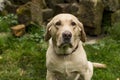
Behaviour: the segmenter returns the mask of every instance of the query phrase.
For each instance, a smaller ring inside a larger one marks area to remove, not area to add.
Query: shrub
[[[10,31],[10,27],[14,25],[18,24],[17,17],[17,16],[13,14],[9,14],[5,16],[1,16],[0,19],[0,32],[6,32]]]
[[[120,36],[119,38],[120,34],[120,23],[118,23],[114,24],[109,30],[109,33],[112,38],[118,41],[120,40]]]
[[[35,29],[32,28],[34,32],[31,33],[31,32],[28,34],[18,38],[18,37],[11,36],[13,35],[3,38],[2,36],[0,39],[0,51],[3,53],[1,54],[0,55],[2,58],[0,61],[0,70],[1,68],[0,76],[0,80],[10,80],[8,79],[15,80],[45,80],[46,69],[45,64],[45,54],[47,45],[43,40],[43,32],[44,30],[39,27],[34,27]]]

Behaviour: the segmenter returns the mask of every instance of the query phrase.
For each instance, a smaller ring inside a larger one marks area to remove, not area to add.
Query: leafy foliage
[[[9,14],[5,16],[1,16],[0,19],[0,32],[6,32],[10,31],[10,27],[14,26],[14,25],[18,24],[17,17],[17,16],[13,14]]]
[[[104,63],[108,66],[107,67],[106,69],[95,69],[94,72],[93,80],[114,80],[118,78],[119,78],[120,70],[119,72],[120,66],[119,68],[120,64],[120,57],[119,59],[120,55],[119,53],[120,51],[119,46],[120,48],[120,42],[119,42],[115,40],[110,37],[108,37],[100,41],[96,44],[90,45],[86,45],[85,47],[88,57],[89,60],[93,62],[97,62]]]
[[[15,37],[9,34],[9,36],[1,37],[0,35],[0,52],[1,50],[0,57],[0,80],[45,80],[46,69],[45,64],[45,54],[47,45],[48,44],[44,43],[43,36],[44,29],[39,27],[34,26],[32,26],[37,28],[33,29],[34,30],[39,30],[34,33],[27,34],[22,37],[18,38]]]
[[[120,28],[120,23],[117,23],[113,25],[109,30],[109,34],[112,38],[116,40],[120,40],[120,36],[119,38],[120,34],[120,30],[119,32]]]

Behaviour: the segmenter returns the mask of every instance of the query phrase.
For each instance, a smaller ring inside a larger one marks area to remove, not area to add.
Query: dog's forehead
[[[58,20],[63,21],[70,21],[70,20],[74,21],[78,19],[73,15],[71,14],[60,14],[58,15],[53,18],[55,21],[60,21]]]

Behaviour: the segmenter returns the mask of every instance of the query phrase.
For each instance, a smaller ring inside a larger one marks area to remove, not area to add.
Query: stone
[[[101,27],[102,19],[104,8],[104,6],[101,0],[81,0],[79,4],[79,10],[77,11],[77,15],[78,19],[82,22],[85,27],[87,33],[89,33],[91,35],[99,35],[101,32]]]
[[[31,14],[32,16],[31,11],[31,2],[29,2],[24,5],[22,5],[18,8],[17,8],[16,12],[18,16],[18,21],[21,25],[22,24],[28,25],[31,21],[32,19]]]
[[[30,22],[38,23],[40,25],[49,21],[51,17],[55,16],[56,14],[63,13],[70,13],[76,16],[83,24],[85,28],[85,30],[88,34],[93,35],[98,35],[102,32],[101,27],[105,26],[104,25],[104,21],[106,26],[106,22],[105,22],[106,20],[109,25],[113,24],[120,21],[119,20],[120,0],[16,0],[0,0],[7,3],[7,5],[5,5],[5,9],[1,12],[0,13],[2,15],[7,15],[9,13],[14,13],[18,15],[18,20],[20,24],[25,24],[26,26],[30,24],[32,23]],[[1,9],[3,9],[2,7]]]
[[[17,37],[19,37],[23,35],[24,35],[25,31],[25,25],[23,24],[22,24],[15,26],[11,27],[12,34]]]
[[[17,10],[18,20],[20,24],[23,24],[28,25],[32,22],[34,22],[40,25],[41,25],[43,21],[42,10],[44,7],[45,9],[45,6],[43,2],[45,0],[32,0],[31,2],[27,2],[26,4],[20,6]]]
[[[69,3],[74,3],[78,1],[76,0],[45,0],[46,4],[48,7],[49,8],[53,8],[51,9],[55,8],[55,5],[58,4],[62,4],[66,3],[64,4]]]
[[[16,8],[17,10],[18,6],[12,3],[8,0],[1,0],[0,2],[0,13],[2,13],[4,15],[11,14],[9,13],[14,13],[15,15],[16,11]],[[2,3],[1,5],[1,2],[2,1],[5,1],[3,2]]]
[[[105,10],[114,12],[115,11],[119,9],[120,9],[120,0],[103,0],[103,3],[105,7]]]
[[[47,7],[50,8],[54,9],[55,5],[57,4],[64,3],[64,0],[45,0]]]
[[[70,8],[70,13],[75,15],[76,13],[79,9],[79,5],[77,3],[73,3],[69,6]]]
[[[45,6],[43,2],[45,0],[32,0],[31,9],[30,8],[31,12],[31,17],[33,22],[34,20],[34,22],[39,24],[40,25],[41,25],[43,21],[42,10]]]
[[[64,0],[64,3],[73,3],[77,2],[77,0]]]
[[[55,15],[61,13],[70,13],[70,4],[56,4],[54,9]]]
[[[50,18],[52,18],[54,13],[53,10],[54,9],[45,8],[47,9],[44,9],[42,10],[43,22],[48,22]]]
[[[69,4],[67,3],[65,4],[56,4],[54,10],[55,14],[63,13],[67,13],[76,14],[76,13],[79,9],[79,5],[76,3]]]
[[[5,7],[5,0],[0,0],[0,11],[4,11],[3,10]]]
[[[113,13],[112,12],[111,19],[111,24],[113,25],[117,23],[120,23],[120,9],[118,10]]]
[[[10,1],[17,5],[21,5],[25,4],[30,1],[32,0],[12,0]]]

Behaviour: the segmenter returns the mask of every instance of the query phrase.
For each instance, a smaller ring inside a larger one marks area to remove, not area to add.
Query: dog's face
[[[51,37],[53,41],[53,44],[60,48],[70,47],[71,48],[77,45],[80,40],[84,42],[85,42],[86,36],[85,31],[84,33],[84,29],[82,23],[80,23],[78,19],[74,16],[70,14],[60,14],[56,16],[47,24],[47,28],[45,36],[45,40],[48,41]]]

